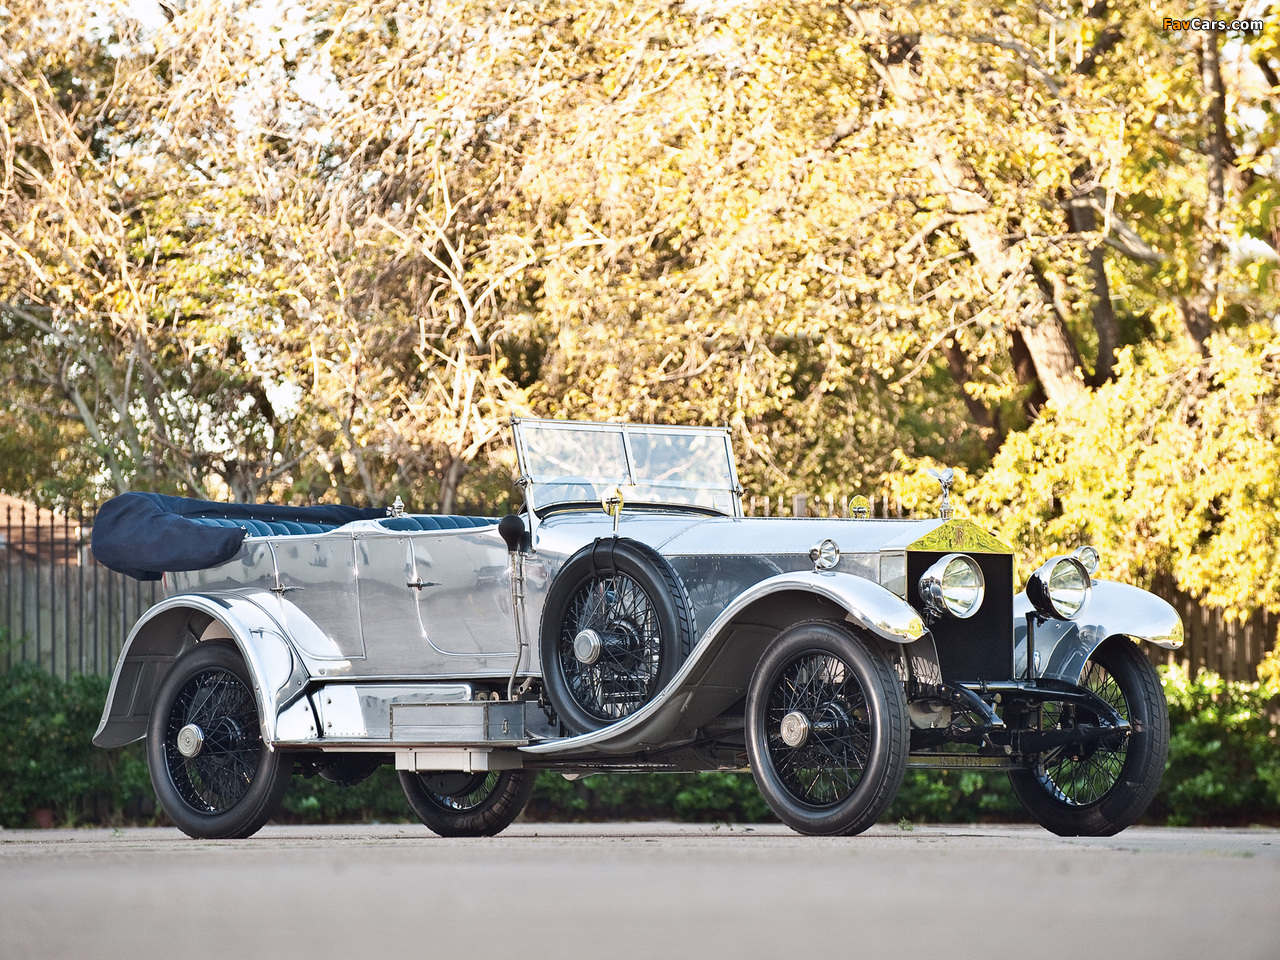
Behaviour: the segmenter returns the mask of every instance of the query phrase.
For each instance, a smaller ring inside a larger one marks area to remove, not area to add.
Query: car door
[[[514,656],[514,632],[511,613],[510,572],[505,546],[494,529],[445,531],[415,534],[412,538],[412,563],[417,583],[417,606],[421,624],[433,648],[446,656],[488,659]]]
[[[368,534],[357,539],[356,553],[359,570],[359,608],[367,672],[390,676],[480,676],[509,674],[516,653],[511,615],[510,583],[504,546],[494,530],[483,528],[433,531],[395,531]]]

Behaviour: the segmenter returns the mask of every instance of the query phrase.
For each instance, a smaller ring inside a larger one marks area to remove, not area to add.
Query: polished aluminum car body
[[[1013,551],[966,519],[745,518],[727,430],[516,420],[513,429],[525,506],[517,521],[404,515],[357,521],[317,533],[247,536],[236,557],[209,568],[165,574],[168,597],[141,617],[124,646],[95,743],[107,747],[162,733],[152,715],[174,663],[210,640],[233,645],[247,667],[264,749],[324,768],[334,757],[391,759],[404,776],[426,778],[441,797],[452,797],[440,776],[550,768],[570,775],[614,769],[740,769],[769,744],[767,730],[751,748],[753,708],[764,719],[768,690],[752,694],[753,681],[776,642],[808,624],[832,625],[896,680],[911,739],[889,749],[912,765],[1026,768],[1061,740],[1079,754],[1130,736],[1127,716],[1076,690],[1097,650],[1113,637],[1126,637],[1172,648],[1181,644],[1181,624],[1169,604],[1137,588],[1087,577],[1085,607],[1073,621],[1040,617],[1025,594],[1014,595]],[[864,678],[851,698],[844,676],[861,654],[833,653],[819,642],[826,685],[842,705],[790,709],[781,734],[824,777],[814,738],[866,727],[858,702],[875,714],[875,680]],[[934,567],[981,585],[978,603],[960,619],[939,614],[920,590],[941,591]],[[798,796],[798,829],[822,833],[864,828],[861,819],[830,825],[815,812],[841,806],[852,782],[820,796]],[[1062,703],[1093,710],[1067,739],[1050,737],[1043,716],[1046,703],[1063,729]],[[815,668],[793,655],[777,676],[812,676]],[[209,734],[192,721],[184,726],[180,754]],[[1016,702],[1021,732],[1010,733],[1004,702]]]

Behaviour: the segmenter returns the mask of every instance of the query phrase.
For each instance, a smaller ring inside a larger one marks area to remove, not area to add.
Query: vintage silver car
[[[931,519],[746,518],[726,430],[520,419],[512,421],[523,503],[520,513],[499,519],[405,514],[400,508],[339,523],[299,521],[306,511],[189,501],[159,509],[157,536],[127,532],[124,569],[164,573],[168,596],[139,619],[122,650],[95,743],[112,748],[144,737],[156,795],[174,823],[194,837],[248,837],[270,819],[295,771],[350,784],[393,762],[410,805],[430,829],[445,836],[495,835],[520,815],[541,769],[573,777],[615,772],[749,770],[777,818],[804,834],[837,835],[863,832],[886,811],[910,766],[1003,771],[1032,817],[1059,835],[1108,835],[1133,824],[1152,800],[1165,767],[1169,737],[1167,708],[1157,675],[1136,640],[1176,649],[1183,627],[1169,604],[1137,588],[1095,578],[1100,558],[1090,546],[1045,561],[1016,595],[1013,551],[970,521],[951,517],[944,474],[940,515]],[[210,560],[164,559],[153,543],[186,547],[213,533],[226,537]]]

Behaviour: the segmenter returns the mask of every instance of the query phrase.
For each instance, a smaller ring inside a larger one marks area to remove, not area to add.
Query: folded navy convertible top
[[[330,505],[310,507],[295,507],[266,504],[223,503],[150,493],[129,492],[110,499],[99,511],[92,532],[91,548],[96,560],[111,569],[140,580],[159,580],[164,572],[204,569],[223,563],[235,556],[248,533],[319,533],[356,520],[384,518],[387,514],[385,509]]]

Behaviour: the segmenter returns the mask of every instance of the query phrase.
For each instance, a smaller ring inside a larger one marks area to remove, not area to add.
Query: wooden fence
[[[1151,590],[1172,604],[1182,618],[1185,634],[1184,646],[1177,652],[1148,647],[1149,656],[1156,663],[1183,663],[1192,676],[1204,670],[1213,671],[1228,679],[1253,681],[1257,679],[1256,667],[1269,652],[1276,648],[1280,631],[1280,615],[1260,609],[1243,621],[1226,617],[1221,609],[1202,604],[1193,595],[1177,589],[1169,577],[1158,577]]]
[[[109,570],[95,562],[89,548],[90,518],[61,515],[0,495],[0,667],[6,669],[18,662],[33,662],[64,678],[79,673],[110,675],[133,623],[163,595],[159,582],[142,583]]]

